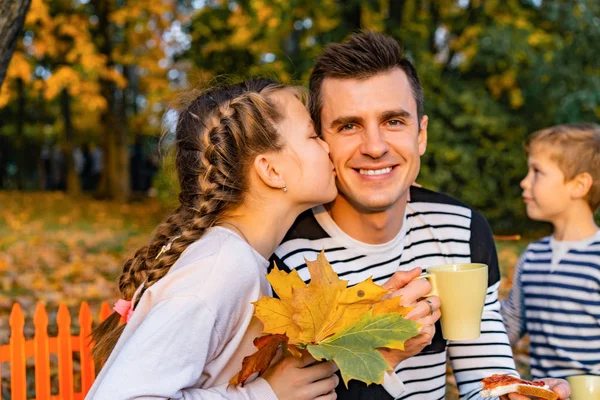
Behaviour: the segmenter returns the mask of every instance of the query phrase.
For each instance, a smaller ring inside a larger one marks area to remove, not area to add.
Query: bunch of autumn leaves
[[[306,261],[311,279],[309,285],[305,284],[295,270],[288,274],[276,267],[266,276],[279,298],[264,297],[255,303],[255,315],[264,325],[263,336],[256,338],[253,343],[259,350],[243,360],[242,369],[229,383],[234,385],[243,383],[256,372],[262,373],[268,368],[278,349],[282,344],[286,353],[300,358],[306,350],[317,360],[333,360],[338,366],[346,386],[351,378],[367,383],[382,383],[385,371],[391,368],[376,348],[404,349],[404,342],[418,334],[419,323],[404,318],[411,308],[400,306],[399,297],[385,298],[389,291],[374,283],[372,277],[348,289],[348,281],[340,280],[322,252],[314,262]]]

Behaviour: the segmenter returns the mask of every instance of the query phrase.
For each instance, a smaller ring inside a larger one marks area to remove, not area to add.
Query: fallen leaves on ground
[[[8,343],[9,337],[8,317],[13,303],[20,302],[26,317],[25,334],[29,339],[33,334],[32,320],[36,302],[41,301],[46,304],[50,319],[50,334],[56,334],[54,322],[59,302],[65,302],[73,315],[77,315],[80,303],[87,300],[96,319],[103,301],[111,302],[118,298],[118,288],[116,280],[120,273],[124,262],[138,247],[146,243],[156,225],[164,216],[166,212],[155,200],[129,204],[95,200],[89,197],[72,198],[61,192],[40,192],[34,193],[12,192],[0,192],[0,345]],[[77,327],[77,319],[73,317],[73,323]]]

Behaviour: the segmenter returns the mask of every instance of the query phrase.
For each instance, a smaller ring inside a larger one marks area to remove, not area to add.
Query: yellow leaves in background
[[[9,67],[7,71],[6,79],[20,79],[27,83],[31,81],[32,74],[32,70],[31,66],[25,56],[24,53],[19,51],[14,53]]]
[[[102,74],[103,78],[114,82],[119,88],[123,89],[127,87],[128,83],[127,79],[118,71],[114,68],[109,68],[111,69],[105,69]]]
[[[534,47],[537,47],[550,44],[553,42],[553,37],[549,34],[543,30],[539,29],[537,29],[529,36],[528,40],[528,44]]]
[[[51,21],[51,17],[50,17],[47,4],[42,0],[32,0],[30,6],[29,10],[26,16],[25,24],[32,25],[38,23],[45,24],[49,24]]]
[[[501,74],[490,76],[487,80],[487,86],[494,97],[499,98],[502,94],[506,93],[508,94],[511,107],[516,109],[522,106],[524,102],[524,100],[521,89],[518,87],[517,76],[517,71],[514,69],[509,69]]]
[[[452,42],[450,43],[450,47],[454,50],[458,51],[463,50],[467,47],[473,45],[479,37],[483,30],[482,25],[473,25],[464,29],[462,35]]]
[[[110,21],[122,27],[127,23],[135,23],[141,20],[145,20],[152,16],[155,16],[159,19],[166,19],[166,13],[173,12],[176,6],[175,2],[171,0],[148,1],[146,0],[134,0],[126,2],[124,6],[120,7],[111,13],[109,17]]]
[[[84,119],[88,119],[91,117],[85,112],[98,112],[106,109],[107,105],[106,99],[101,94],[101,89],[100,84],[96,81],[86,81],[84,76],[73,68],[66,66],[61,66],[51,75],[45,83],[44,92],[45,99],[52,99],[58,96],[65,87],[71,96],[80,96],[86,100],[79,103],[83,108],[84,113],[77,113]],[[118,80],[120,75],[109,75],[106,77],[113,77]]]
[[[32,68],[22,51],[15,51],[9,65],[6,75],[6,79],[7,81],[19,79],[23,80],[23,82],[27,83],[31,82],[32,72]],[[11,101],[13,97],[8,84],[4,84],[0,89],[0,108],[2,108]]]
[[[80,74],[72,68],[67,66],[61,66],[56,69],[46,82],[46,87],[44,93],[44,97],[47,99],[54,99],[64,88],[68,89],[69,93],[73,95],[79,93],[81,80]]]
[[[243,47],[249,44],[253,38],[252,24],[252,20],[248,13],[244,11],[241,7],[238,7],[231,15],[228,21],[228,25],[236,28],[233,32],[229,42],[230,45],[236,47]]]

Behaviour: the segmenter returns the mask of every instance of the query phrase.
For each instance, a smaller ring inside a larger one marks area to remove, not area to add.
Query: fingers
[[[317,397],[315,400],[332,400],[337,399],[337,395],[335,391],[333,391],[325,395]]]
[[[434,315],[440,309],[441,303],[439,297],[435,296],[431,296],[427,298],[418,301],[414,307],[406,316],[407,319],[415,320],[419,320],[426,317]],[[433,322],[434,323],[439,319],[439,315]],[[418,321],[422,324],[424,322]],[[404,300],[404,296],[401,301]],[[427,323],[432,323],[428,321]]]
[[[313,382],[321,380],[329,377],[334,374],[339,368],[334,362],[330,361],[331,362],[322,362],[303,368],[303,369],[306,374],[304,379],[308,382]]]
[[[435,326],[435,322],[427,324],[424,323],[423,322],[419,328],[419,335],[426,335],[427,337],[428,343],[426,344],[430,344],[435,334],[436,329]]]
[[[553,391],[558,395],[559,399],[564,400],[569,398],[571,394],[571,389],[567,381],[563,379],[553,378],[544,378],[543,380],[550,388]]]
[[[421,268],[415,268],[409,271],[398,271],[392,275],[390,279],[381,286],[384,288],[390,290],[397,290],[404,287],[421,274],[422,271]]]
[[[327,378],[317,381],[310,385],[309,392],[309,397],[323,400],[328,399],[326,400],[338,398],[335,392],[335,389],[339,383],[339,377],[335,374]]]
[[[431,290],[431,284],[425,279],[415,279],[401,288],[391,293],[391,297],[401,296],[400,303],[403,306],[407,306],[412,305],[417,302],[420,298],[424,298]]]
[[[298,360],[298,365],[301,368],[305,367],[316,362],[316,359],[307,351],[299,360],[297,358],[293,358],[294,360]]]

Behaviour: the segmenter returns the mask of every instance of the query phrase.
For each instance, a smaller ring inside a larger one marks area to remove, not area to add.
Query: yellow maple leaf
[[[348,281],[340,279],[325,257],[322,251],[317,257],[316,261],[306,261],[311,278],[310,283],[306,286],[295,270],[288,274],[275,267],[267,277],[279,299],[265,297],[254,303],[256,308],[255,315],[264,323],[264,333],[275,334],[287,334],[290,344],[297,344],[316,343],[340,331],[358,321],[374,304],[378,302],[387,294],[387,290],[376,284],[370,278],[351,288],[347,288]]]
[[[395,297],[393,298],[389,298],[380,302],[374,304],[372,309],[372,313],[374,316],[382,314],[394,313],[398,313],[404,317],[415,307],[406,307],[400,305],[400,301],[401,297]]]
[[[361,317],[365,313],[375,304],[376,304],[387,294],[387,290],[378,285],[373,282],[372,277],[354,286],[343,291],[338,301],[338,305],[330,313],[327,319],[329,323],[322,328],[319,338],[325,338],[332,335],[357,322]],[[400,298],[396,298],[397,303]]]

